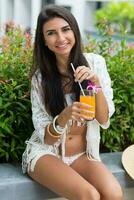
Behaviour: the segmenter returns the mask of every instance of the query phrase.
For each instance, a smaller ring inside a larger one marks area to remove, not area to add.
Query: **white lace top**
[[[48,114],[43,103],[41,96],[42,96],[41,85],[41,75],[38,71],[32,78],[31,87],[31,92],[32,112],[32,117],[35,130],[34,133],[36,132],[36,134],[40,143],[44,144],[45,127],[51,122],[52,122],[53,118]],[[91,53],[88,53],[84,54],[92,70],[98,75],[102,89],[107,101],[109,109],[109,118],[111,117],[115,110],[114,105],[112,100],[113,98],[113,92],[111,86],[111,81],[109,75],[107,71],[105,60],[102,56],[95,54]],[[104,124],[99,124],[97,120],[92,120],[94,121],[89,121],[87,124],[87,132],[86,136],[87,142],[87,146],[86,150],[87,154],[92,155],[95,159],[100,160],[99,154],[100,134],[100,126],[105,129],[109,127],[110,123],[109,119],[108,122]],[[66,137],[66,133],[65,133],[61,140],[62,146],[62,151],[63,157],[65,154],[65,145],[64,147]]]

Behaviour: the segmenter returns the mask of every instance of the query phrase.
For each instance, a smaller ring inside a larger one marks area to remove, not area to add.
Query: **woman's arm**
[[[45,105],[44,107],[42,98],[41,81],[41,76],[40,74],[36,72],[35,75],[33,75],[31,83],[31,96],[32,112],[32,118],[34,127],[37,132],[42,143],[44,143],[44,139],[46,134],[46,131],[45,131],[48,124],[52,122],[52,117],[48,115],[47,111],[45,109]]]
[[[95,85],[101,87],[102,89],[101,91],[100,89],[96,95],[96,119],[103,128],[107,128],[109,125],[109,117],[113,114],[114,110],[113,97],[113,91],[111,87],[111,80],[107,70],[105,60],[102,56],[94,54],[93,55],[95,56],[92,56],[92,64],[91,68],[87,68],[86,66],[78,66],[74,75],[75,77],[75,81],[77,81],[81,82],[84,80],[88,80],[92,81]],[[88,56],[87,55],[87,60],[89,60]],[[91,60],[89,64],[91,65]],[[90,58],[91,59],[91,55]]]
[[[105,97],[102,91],[103,90],[99,91],[95,96],[97,97],[95,98],[96,104],[96,108],[95,117],[97,121],[101,124],[103,124],[107,122],[108,120],[108,105]]]
[[[38,75],[34,75],[32,78],[31,85],[31,94],[32,112],[32,116],[34,127],[38,134],[42,142],[43,143],[52,144],[58,140],[58,137],[53,137],[52,135],[56,136],[58,135],[53,126],[53,119],[47,112],[43,103],[42,97],[41,82],[41,78],[39,73]],[[56,121],[60,127],[65,127],[69,119],[71,119],[82,122],[81,121],[82,117],[80,113],[81,113],[81,107],[83,104],[79,102],[74,102],[71,106],[67,106],[59,115]],[[86,105],[84,105],[85,107],[90,108],[90,106]],[[50,127],[49,125],[50,123]]]
[[[99,78],[100,84],[102,88],[102,92],[105,99],[107,105],[107,120],[103,122],[100,122],[99,119],[97,119],[100,124],[101,127],[105,129],[109,127],[110,123],[110,118],[113,114],[115,110],[115,108],[113,100],[113,90],[111,84],[111,80],[109,74],[107,70],[107,68],[105,60],[102,56],[98,55],[97,54],[95,60],[94,65],[97,65],[96,70],[97,74]],[[100,97],[101,93],[98,92],[98,96],[96,95],[96,101],[97,99],[100,103],[101,104],[96,104],[100,106],[99,107],[100,114],[106,111],[103,111],[103,109],[106,108],[106,107],[101,106],[102,101],[101,103],[101,98],[97,98],[97,97]]]

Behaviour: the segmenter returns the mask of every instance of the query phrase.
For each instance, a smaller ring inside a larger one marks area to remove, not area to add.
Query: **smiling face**
[[[75,44],[75,37],[73,32],[70,26],[67,21],[66,22],[63,18],[55,17],[44,24],[43,29],[44,38],[45,40],[45,44],[50,50],[54,52],[56,56],[69,56],[71,50]]]

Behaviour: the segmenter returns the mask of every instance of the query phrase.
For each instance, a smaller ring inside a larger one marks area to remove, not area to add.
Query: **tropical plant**
[[[115,2],[110,2],[105,6],[97,11],[96,14],[96,19],[97,23],[101,23],[102,20],[106,20],[111,23],[115,31],[120,31],[120,24],[122,24],[128,32],[133,33],[134,33],[134,11],[133,13],[134,8],[134,4],[131,2],[117,2],[113,1]]]
[[[22,30],[18,27],[13,27],[9,28],[5,35],[3,37],[0,44],[1,51],[0,54],[0,162],[10,161],[21,160],[21,156],[24,149],[24,142],[30,135],[33,129],[32,125],[31,114],[31,106],[29,96],[30,83],[29,78],[29,73],[32,62],[32,50],[31,39],[30,35],[24,35]]]

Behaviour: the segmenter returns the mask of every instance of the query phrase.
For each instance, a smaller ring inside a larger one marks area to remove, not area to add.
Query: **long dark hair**
[[[68,69],[70,76],[71,74],[73,84],[72,85],[71,91],[75,92],[76,96],[76,100],[78,100],[79,96],[80,89],[79,88],[78,83],[74,83],[73,78],[73,72],[70,65],[71,61],[73,63],[75,68],[80,65],[84,65],[88,66],[88,64],[84,56],[83,57],[81,39],[79,28],[76,20],[72,14],[66,9],[60,6],[52,5],[50,5],[43,8],[38,17],[36,33],[35,37],[34,50],[33,56],[34,64],[34,66],[33,64],[35,71],[38,67],[41,73],[42,80],[41,84],[43,92],[43,97],[46,109],[50,114],[54,117],[58,114],[63,110],[65,106],[65,102],[64,93],[61,80],[62,76],[59,71],[56,64],[56,57],[54,53],[46,46],[45,45],[43,31],[43,25],[48,21],[53,18],[58,17],[62,18],[66,21],[67,21],[71,28],[74,34],[75,38],[75,44],[71,51],[68,62]]]

